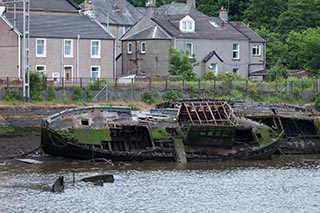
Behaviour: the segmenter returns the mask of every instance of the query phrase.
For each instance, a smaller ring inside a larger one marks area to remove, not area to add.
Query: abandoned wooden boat
[[[285,104],[273,104],[253,102],[234,102],[232,106],[236,114],[241,114],[250,119],[269,125],[273,122],[273,110],[276,110],[278,116],[283,126],[285,132],[285,136],[282,143],[279,148],[279,151],[283,154],[320,154],[320,115],[318,111],[313,108],[309,108]]]
[[[272,127],[244,118],[235,115],[231,106],[225,101],[192,101],[183,102],[179,105],[168,108],[162,108],[149,112],[136,112],[127,107],[97,106],[70,109],[53,115],[43,120],[42,124],[41,145],[46,154],[82,159],[109,159],[113,161],[176,161],[180,162],[195,161],[203,161],[221,159],[252,159],[267,158],[275,152],[281,143],[284,133],[280,121],[274,116]]]

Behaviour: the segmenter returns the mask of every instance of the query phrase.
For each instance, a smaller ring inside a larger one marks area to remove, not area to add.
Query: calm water
[[[80,163],[48,163],[40,165],[0,165],[0,212],[131,212],[260,212],[320,212],[320,156],[284,156],[270,161],[197,163],[185,165],[150,163],[114,166]],[[81,178],[93,175],[114,173],[115,182],[106,184],[102,187],[87,183],[78,182]],[[64,175],[67,182],[64,193],[50,193],[50,187],[59,175]],[[72,171],[75,171],[76,183],[72,183]]]

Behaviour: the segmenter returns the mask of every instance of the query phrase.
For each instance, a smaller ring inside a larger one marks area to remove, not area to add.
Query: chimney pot
[[[228,13],[226,9],[225,10],[224,6],[221,6],[221,8],[219,12],[219,18],[226,22],[227,20],[228,22]]]
[[[122,14],[126,13],[126,0],[117,0],[117,7],[120,11]]]

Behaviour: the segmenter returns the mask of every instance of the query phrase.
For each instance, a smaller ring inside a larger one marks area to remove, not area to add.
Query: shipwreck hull
[[[283,132],[277,122],[273,123],[274,129],[254,121],[235,116],[231,107],[226,101],[211,102],[195,101],[183,103],[177,108],[165,109],[170,113],[142,114],[136,112],[132,115],[130,109],[122,107],[87,107],[68,110],[51,116],[43,120],[42,127],[41,141],[44,152],[51,155],[88,160],[95,159],[106,159],[114,161],[175,161],[179,162],[196,161],[206,161],[232,159],[262,159],[269,158],[280,146],[283,136]]]

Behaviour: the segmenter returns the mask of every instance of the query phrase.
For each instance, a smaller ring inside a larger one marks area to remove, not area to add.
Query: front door
[[[68,66],[64,68],[64,72],[65,84],[71,84],[72,82],[72,67],[68,67]]]

